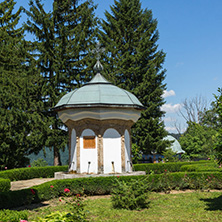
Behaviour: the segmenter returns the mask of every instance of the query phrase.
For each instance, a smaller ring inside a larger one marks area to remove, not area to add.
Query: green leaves
[[[162,67],[164,61],[165,55],[162,51],[158,51],[157,41],[159,37],[157,29],[157,21],[153,19],[151,10],[142,10],[140,0],[118,0],[111,8],[111,14],[105,11],[106,21],[102,20],[98,38],[105,47],[107,53],[104,58],[104,74],[107,79],[120,87],[132,92],[146,108],[142,113],[141,117],[132,129],[132,141],[140,147],[145,153],[149,153],[154,150],[160,153],[164,150],[167,145],[167,143],[161,139],[168,134],[164,129],[164,125],[161,119],[164,113],[159,109],[164,103],[162,96],[165,85],[163,82],[165,78],[165,71]]]

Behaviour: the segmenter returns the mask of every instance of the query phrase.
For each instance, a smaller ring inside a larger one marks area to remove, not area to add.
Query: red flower
[[[167,172],[166,168],[164,171]]]
[[[32,189],[30,189],[33,195],[35,194],[35,191]]]
[[[28,165],[28,167],[31,167],[31,165]]]
[[[78,207],[80,205],[78,202]]]
[[[119,176],[116,177],[119,178]]]
[[[71,191],[67,188],[65,188],[64,191],[65,193],[69,193]]]
[[[63,200],[59,199],[60,202]]]
[[[51,184],[50,188],[54,188],[53,184],[52,186]]]
[[[79,197],[82,195],[78,194],[75,196]]]

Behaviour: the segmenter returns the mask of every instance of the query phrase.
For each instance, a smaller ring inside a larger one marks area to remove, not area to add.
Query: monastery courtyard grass
[[[150,221],[165,221],[163,222],[172,221],[215,221],[222,221],[222,192],[206,192],[196,191],[191,193],[167,194],[155,193],[151,193],[149,200],[150,200],[149,207],[140,211],[133,211],[121,209],[113,209],[110,196],[95,197],[91,197],[87,198],[86,203],[87,218],[91,221],[110,221],[115,222],[120,221],[124,222],[133,221],[139,222]],[[54,211],[67,211],[67,205],[63,202],[59,202],[59,199],[55,199],[49,201],[47,206],[36,208],[29,211],[29,221],[36,220],[37,217],[43,217],[48,214]]]

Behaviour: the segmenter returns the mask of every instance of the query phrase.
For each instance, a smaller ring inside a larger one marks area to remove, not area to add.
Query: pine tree
[[[94,39],[94,33],[95,21],[93,12],[95,8],[90,1],[86,1],[83,3],[78,5],[76,0],[54,0],[52,12],[46,12],[43,5],[40,0],[30,1],[30,10],[26,12],[29,18],[26,26],[26,30],[35,35],[36,41],[32,43],[37,53],[32,55],[36,58],[38,68],[39,68],[44,79],[45,90],[44,94],[45,114],[49,125],[46,146],[53,147],[54,153],[54,165],[61,165],[59,150],[66,147],[67,142],[67,132],[64,128],[56,113],[51,111],[51,108],[53,108],[64,94],[80,86],[89,79],[91,74],[89,70],[90,59],[88,53],[91,45]]]
[[[24,30],[21,28],[16,28],[20,17],[21,7],[17,12],[13,14],[13,11],[15,3],[13,0],[6,0],[0,3],[0,74],[0,114],[1,118],[0,125],[0,165],[4,167],[10,168],[26,166],[29,162],[27,155],[33,152],[38,152],[41,143],[43,139],[42,131],[44,127],[43,115],[36,110],[41,110],[41,102],[39,102],[39,97],[41,94],[40,79],[37,70],[33,69],[32,62],[30,59],[28,52],[28,43],[24,42],[23,35]]]
[[[158,152],[160,153],[164,150],[168,143],[167,141],[163,141],[162,138],[168,134],[164,129],[164,125],[161,119],[165,113],[160,109],[164,102],[162,96],[164,90],[166,86],[163,82],[165,78],[165,71],[162,66],[165,58],[165,54],[162,50],[158,50],[157,39],[158,41],[159,35],[157,29],[157,21],[153,19],[151,10],[141,9],[141,4],[139,0],[115,0],[113,6],[111,6],[111,14],[107,11],[105,12],[106,20],[102,20],[101,25],[101,30],[99,33],[99,40],[105,47],[107,52],[108,52],[104,59],[104,75],[112,82],[120,87],[132,92],[141,102],[146,108],[142,113],[141,117],[132,129],[132,141],[141,147],[144,153]]]

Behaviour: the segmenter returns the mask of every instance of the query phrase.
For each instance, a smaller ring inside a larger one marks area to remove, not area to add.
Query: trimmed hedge
[[[218,165],[214,163],[210,163],[206,164],[202,164],[188,165],[181,166],[180,171],[185,172],[195,172],[193,171],[198,172],[216,172],[214,171],[222,172],[222,169],[218,167]]]
[[[115,179],[121,180],[126,182],[132,179],[147,178],[147,182],[149,185],[149,191],[169,191],[173,189],[177,189],[181,190],[186,189],[222,189],[222,174],[218,172],[214,172],[213,174],[209,172],[201,172],[203,173],[193,172],[186,173],[182,172],[174,173],[169,173],[165,172],[164,174],[159,174],[135,176],[122,176],[118,177],[114,176],[106,177],[97,177],[79,178],[73,179],[55,180],[27,189],[15,191],[11,191],[5,192],[0,193],[0,209],[4,209],[16,207],[33,203],[36,203],[58,197],[64,195],[64,189],[67,188],[74,194],[81,193],[83,192],[88,195],[105,195],[111,193],[115,183]]]
[[[181,167],[187,165],[197,165],[204,164],[206,165],[211,164],[209,165],[215,164],[211,161],[201,160],[203,161],[182,162],[178,162],[160,163],[153,164],[153,163],[135,164],[133,166],[135,171],[146,171],[147,174],[153,173],[158,174],[164,173],[165,171],[166,170],[170,172],[180,172]]]
[[[0,192],[2,192],[9,191],[11,187],[10,181],[11,180],[7,179],[0,178]]]
[[[45,167],[38,167],[20,168],[2,171],[0,171],[0,178],[9,179],[10,181],[25,180],[36,178],[53,178],[55,172],[64,171],[68,171],[68,166],[49,166]]]

